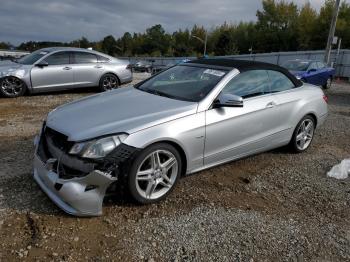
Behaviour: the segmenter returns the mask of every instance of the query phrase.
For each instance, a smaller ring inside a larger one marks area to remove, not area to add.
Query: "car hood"
[[[47,121],[47,126],[66,135],[70,141],[82,141],[109,134],[124,132],[130,134],[146,128],[192,114],[196,113],[198,104],[193,102],[180,101],[147,93],[131,87],[126,87],[83,98],[59,107],[48,114]]]

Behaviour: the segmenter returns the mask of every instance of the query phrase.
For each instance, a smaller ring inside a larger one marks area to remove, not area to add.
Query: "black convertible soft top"
[[[206,59],[201,59],[193,60],[186,63],[193,64],[195,64],[210,65],[231,68],[231,69],[235,68],[242,72],[251,70],[255,70],[259,69],[264,70],[271,70],[278,71],[282,73],[288,77],[294,84],[297,88],[298,87],[302,86],[302,82],[299,80],[286,69],[277,65],[258,61],[241,60],[225,58],[210,58]]]

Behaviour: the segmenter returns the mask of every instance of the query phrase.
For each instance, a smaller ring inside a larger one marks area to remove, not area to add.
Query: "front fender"
[[[26,85],[29,91],[33,90],[32,89],[32,87],[30,77],[30,68],[27,68],[23,66],[15,69],[13,68],[9,68],[5,70],[1,70],[0,73],[0,79],[2,79],[6,77],[11,76],[18,78],[23,81]]]
[[[205,134],[205,113],[201,112],[177,119],[135,132],[129,135],[123,143],[134,147],[143,149],[152,144],[159,142],[167,142],[167,141],[175,143],[182,148],[186,156],[187,164],[187,173],[194,169],[199,168],[203,165],[203,157]]]

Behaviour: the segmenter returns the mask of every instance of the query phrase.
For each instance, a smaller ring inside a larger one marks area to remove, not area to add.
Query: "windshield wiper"
[[[169,98],[178,99],[177,97],[166,93],[158,90],[145,88],[143,89],[139,89],[149,93],[165,97]]]

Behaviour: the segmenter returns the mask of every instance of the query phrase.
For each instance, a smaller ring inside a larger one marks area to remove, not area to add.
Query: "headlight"
[[[296,74],[296,78],[299,80],[301,80],[301,76],[297,75]]]
[[[85,142],[78,143],[74,144],[70,151],[69,152],[70,154],[79,155],[82,157],[87,158],[95,159],[104,157],[118,146],[127,138],[127,134],[119,134],[121,135],[116,135],[108,137],[106,137],[96,140]]]

